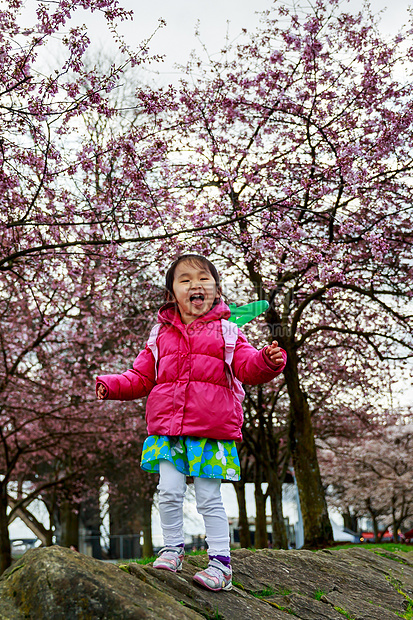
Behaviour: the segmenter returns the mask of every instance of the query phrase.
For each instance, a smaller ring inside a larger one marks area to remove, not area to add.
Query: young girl
[[[186,476],[194,476],[197,509],[204,519],[209,559],[208,568],[195,574],[194,581],[211,590],[229,590],[232,586],[228,522],[221,496],[221,479],[239,480],[240,468],[235,442],[241,440],[242,406],[233,389],[232,375],[249,386],[268,382],[283,371],[287,355],[275,342],[259,351],[252,347],[240,331],[236,341],[230,373],[225,361],[226,347],[221,320],[230,318],[229,308],[222,300],[218,273],[213,264],[202,256],[189,254],[179,257],[170,267],[166,276],[167,303],[159,310],[158,321],[161,325],[156,341],[157,364],[152,347],[147,345],[134,362],[133,368],[120,375],[106,375],[97,377],[97,395],[99,399],[129,400],[147,396],[146,417],[149,437],[144,442],[141,465],[143,469],[159,473],[159,508],[165,545],[152,566],[176,572],[181,570],[184,556],[183,501],[186,489]]]

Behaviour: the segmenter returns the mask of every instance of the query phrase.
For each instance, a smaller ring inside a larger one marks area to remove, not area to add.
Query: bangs
[[[192,257],[185,259],[180,260],[179,263],[185,263],[193,267],[205,270],[213,276],[213,274],[209,266],[212,263],[203,257],[199,257],[195,256],[196,257]]]

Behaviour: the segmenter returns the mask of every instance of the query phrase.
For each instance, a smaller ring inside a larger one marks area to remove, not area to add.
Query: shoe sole
[[[181,565],[175,569],[164,565],[159,565],[161,566],[153,566],[153,568],[158,569],[164,570],[168,570],[169,572],[173,572],[175,573],[181,571],[182,571],[182,565]]]
[[[230,583],[223,587],[216,588],[212,588],[202,581],[197,579],[194,576],[193,580],[194,582],[211,591],[221,591],[223,590],[228,591],[232,589],[232,583]]]

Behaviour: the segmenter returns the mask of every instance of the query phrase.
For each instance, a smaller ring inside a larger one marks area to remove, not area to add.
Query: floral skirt
[[[151,435],[144,442],[141,461],[142,469],[154,473],[159,473],[159,460],[165,459],[173,463],[178,470],[185,475],[206,478],[217,478],[235,481],[240,480],[240,465],[235,441],[219,440],[189,436],[163,436]]]

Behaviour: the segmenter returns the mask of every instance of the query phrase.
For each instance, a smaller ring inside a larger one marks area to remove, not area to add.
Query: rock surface
[[[189,556],[184,564],[184,569],[179,575],[130,562],[121,569],[116,565],[99,561],[64,548],[54,546],[29,551],[0,578],[0,619],[5,620],[76,620],[115,619],[200,620],[204,619],[227,620],[287,620],[294,617],[304,620],[394,620],[413,617],[413,552],[394,554],[380,550],[373,552],[363,547],[344,550],[325,550],[314,553],[309,551],[241,550],[233,552],[233,572],[234,588],[228,592],[212,593],[194,584],[192,578],[195,572],[206,565],[206,556]]]

